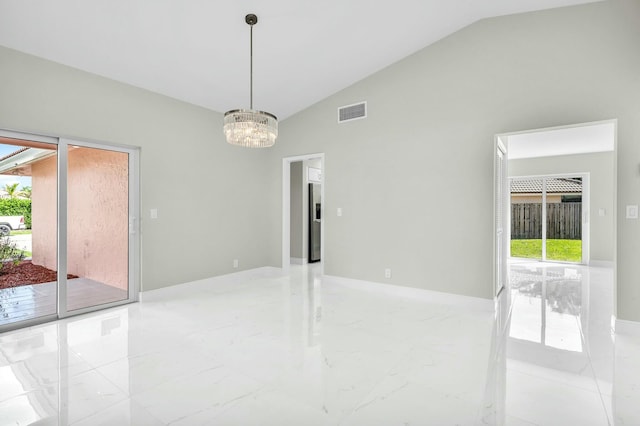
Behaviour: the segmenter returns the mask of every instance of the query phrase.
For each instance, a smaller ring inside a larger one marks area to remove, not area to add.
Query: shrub
[[[12,263],[14,265],[18,265],[25,257],[25,253],[21,250],[16,247],[16,243],[11,241],[8,236],[0,237],[0,275],[5,272],[5,267],[8,263]]]
[[[24,216],[25,226],[27,229],[31,229],[31,199],[8,198],[6,199],[0,199],[0,216],[15,216],[20,215]]]

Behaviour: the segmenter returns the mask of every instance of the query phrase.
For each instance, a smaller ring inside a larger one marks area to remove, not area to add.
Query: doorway
[[[511,256],[511,203],[510,178],[522,177],[538,179],[542,177],[581,178],[583,183],[581,199],[582,229],[581,257],[584,264],[615,267],[616,259],[616,173],[617,155],[616,150],[617,120],[607,120],[596,122],[501,134],[495,136],[496,145],[494,151],[499,144],[504,145],[507,162],[501,160],[497,150],[494,163],[495,187],[494,191],[496,202],[494,209],[495,228],[497,229],[502,206],[506,215],[503,237],[506,241],[505,250],[500,252],[497,236],[494,253],[494,282],[497,290],[500,286],[500,262],[506,262]],[[550,248],[540,240],[538,251],[542,260],[542,250]],[[503,165],[507,173],[500,173],[499,165]],[[542,222],[540,218],[539,231],[542,236]],[[571,196],[564,198],[565,203],[570,202]]]
[[[318,262],[321,270],[324,257],[324,238],[325,232],[324,219],[324,153],[283,158],[283,226],[282,253],[282,267],[284,271],[288,271],[291,264],[304,264]]]
[[[29,205],[28,218],[23,230],[11,230],[29,241],[28,248],[4,240],[4,248],[21,250],[21,254],[12,252],[15,259],[7,259],[12,267],[0,274],[0,280],[6,284],[0,290],[0,332],[131,302],[138,299],[139,241],[137,225],[138,209],[138,151],[134,149],[70,139],[41,136],[0,130],[0,146],[6,153],[0,160],[0,179],[15,179],[19,186],[22,181],[22,203]]]

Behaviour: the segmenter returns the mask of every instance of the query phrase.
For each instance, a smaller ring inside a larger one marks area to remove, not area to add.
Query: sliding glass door
[[[547,203],[546,208],[547,222],[545,244],[546,259],[556,261],[579,263],[583,261],[583,196],[584,191],[583,178],[579,176],[570,176],[562,178],[547,179]]]
[[[586,260],[585,254],[587,230],[587,221],[586,206],[588,175],[584,174],[518,178],[511,178],[511,257],[564,262],[581,263]]]
[[[8,284],[0,289],[0,331],[104,308],[137,300],[139,249],[137,222],[138,208],[137,150],[126,148],[80,141],[19,134],[0,130],[0,143],[11,144],[10,153],[0,158],[0,179],[6,176],[17,179],[17,189],[22,188],[21,196],[16,195],[11,205],[28,205],[29,211],[25,213],[23,230],[12,225],[3,251],[0,243],[0,253],[14,247],[14,259],[5,259],[0,270],[0,283],[4,279]],[[4,231],[2,219],[3,199],[0,199],[0,233]]]
[[[0,330],[15,323],[56,319],[58,298],[57,271],[57,140],[52,138],[0,133],[0,305]]]
[[[511,248],[510,252],[512,257],[518,257],[535,259],[540,260],[544,259],[543,248],[544,221],[542,208],[544,195],[543,187],[544,181],[541,179],[511,179]]]

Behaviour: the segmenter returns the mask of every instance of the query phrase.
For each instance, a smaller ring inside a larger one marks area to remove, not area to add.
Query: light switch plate
[[[157,219],[158,217],[158,209],[152,208],[154,209],[150,209],[150,218],[153,219]]]
[[[626,218],[629,219],[638,219],[638,205],[627,205],[626,208]]]
[[[337,216],[341,217],[342,215],[342,208],[337,208]]]

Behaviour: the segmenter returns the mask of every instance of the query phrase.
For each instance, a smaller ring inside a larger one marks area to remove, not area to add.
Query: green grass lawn
[[[554,260],[574,262],[580,262],[582,259],[582,240],[567,240],[555,239],[553,240],[547,240],[547,260]],[[542,251],[542,239],[531,239],[529,240],[511,240],[511,257],[532,258],[540,259]]]
[[[10,235],[25,235],[32,234],[32,230],[30,229],[26,230],[12,230],[10,233]]]

